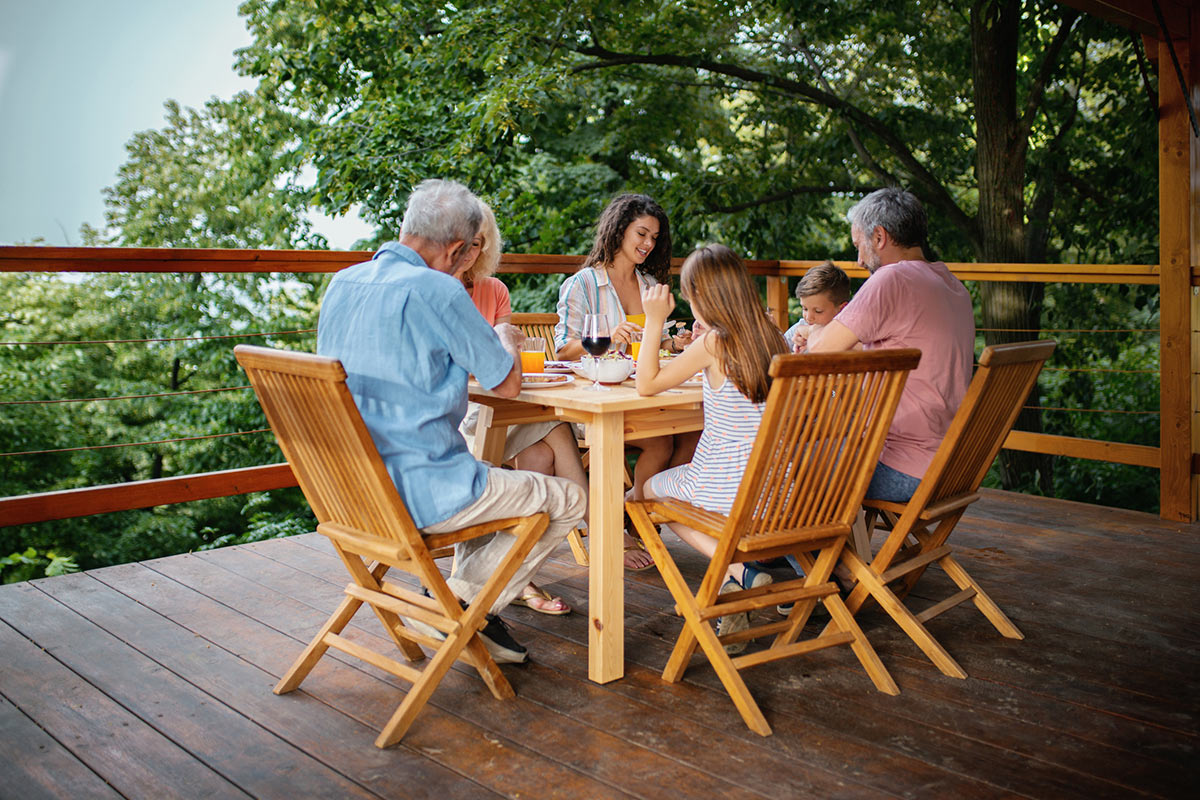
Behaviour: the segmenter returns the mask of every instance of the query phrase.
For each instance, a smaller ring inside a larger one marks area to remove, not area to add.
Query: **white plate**
[[[574,381],[574,377],[570,375],[538,373],[523,373],[521,388],[525,389],[536,388],[548,388],[562,386],[572,383]]]
[[[572,365],[579,362],[561,361],[554,361],[548,360],[544,362],[544,371],[547,373],[571,374],[572,370]]]

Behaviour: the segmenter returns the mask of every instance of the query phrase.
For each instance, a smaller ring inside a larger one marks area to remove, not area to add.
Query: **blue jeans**
[[[912,476],[889,467],[882,463],[878,463],[865,494],[865,498],[894,502],[907,502],[913,495],[921,482],[921,478]]]
[[[920,483],[921,479],[896,470],[880,462],[876,468],[865,494],[866,498],[881,500],[891,502],[907,502],[915,492]],[[785,557],[798,575],[805,575],[793,555],[789,554]]]

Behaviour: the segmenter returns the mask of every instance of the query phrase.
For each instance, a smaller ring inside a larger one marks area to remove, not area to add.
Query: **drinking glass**
[[[541,337],[526,337],[523,344],[521,353],[522,369],[524,373],[544,373],[545,345],[545,339]]]
[[[611,332],[607,316],[603,314],[588,314],[584,316],[581,343],[584,350],[591,355],[593,363],[593,374],[598,377],[598,371],[599,365],[595,363],[595,358],[604,354],[611,346]],[[596,391],[609,391],[598,380],[594,380],[591,390]]]

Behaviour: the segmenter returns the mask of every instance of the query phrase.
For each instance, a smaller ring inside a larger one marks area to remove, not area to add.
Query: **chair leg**
[[[627,509],[635,528],[641,536],[668,588],[686,619],[685,605],[697,610],[696,600],[662,540],[658,530],[640,505],[629,503]],[[662,674],[663,680],[674,683],[681,679],[697,646],[697,640],[686,623],[678,638]]]
[[[746,725],[761,736],[769,736],[772,732],[739,672],[717,637],[711,623],[699,618],[699,605],[645,510],[639,503],[628,503],[627,508],[634,525],[641,534],[684,618],[684,625],[662,676],[667,682],[676,682],[681,679],[691,657],[698,646],[704,651]]]
[[[329,646],[326,642],[326,637],[330,634],[339,634],[362,605],[362,601],[351,597],[346,597],[310,642],[305,649],[273,689],[274,694],[285,694],[297,688],[323,656]]]
[[[590,566],[590,560],[588,551],[583,541],[583,532],[579,529],[574,529],[568,535],[567,539],[577,564],[580,566]]]
[[[937,562],[943,569],[961,589],[972,588],[976,591],[973,601],[977,607],[1002,635],[1008,638],[1020,640],[1024,640],[1024,635],[981,587],[952,556],[947,556]]]
[[[874,598],[910,638],[943,673],[951,677],[964,679],[968,676],[963,669],[928,631],[925,627],[881,580],[877,572],[851,552],[844,550],[841,557],[859,582],[851,594],[851,601],[860,590]],[[846,602],[847,610],[852,614],[854,606]]]
[[[413,684],[396,710],[383,728],[374,744],[381,749],[391,746],[402,738],[463,649],[473,641],[479,641],[472,631],[461,627],[447,637],[428,664],[421,672],[421,677]],[[502,674],[498,678],[508,690],[506,697],[513,697],[515,693]]]
[[[829,610],[833,623],[843,631],[851,633],[854,637],[851,647],[865,670],[877,689],[882,692],[894,696],[899,694],[899,688],[871,645],[863,632],[838,595],[834,594],[824,598],[825,607]]]

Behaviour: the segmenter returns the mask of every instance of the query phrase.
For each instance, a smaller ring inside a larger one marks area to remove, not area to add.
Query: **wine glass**
[[[594,375],[598,378],[599,374],[599,365],[595,363],[595,358],[607,352],[611,345],[611,332],[607,316],[603,314],[586,314],[583,321],[581,344],[584,350],[592,356],[593,360]],[[595,380],[589,390],[598,391],[609,391],[599,380]]]

